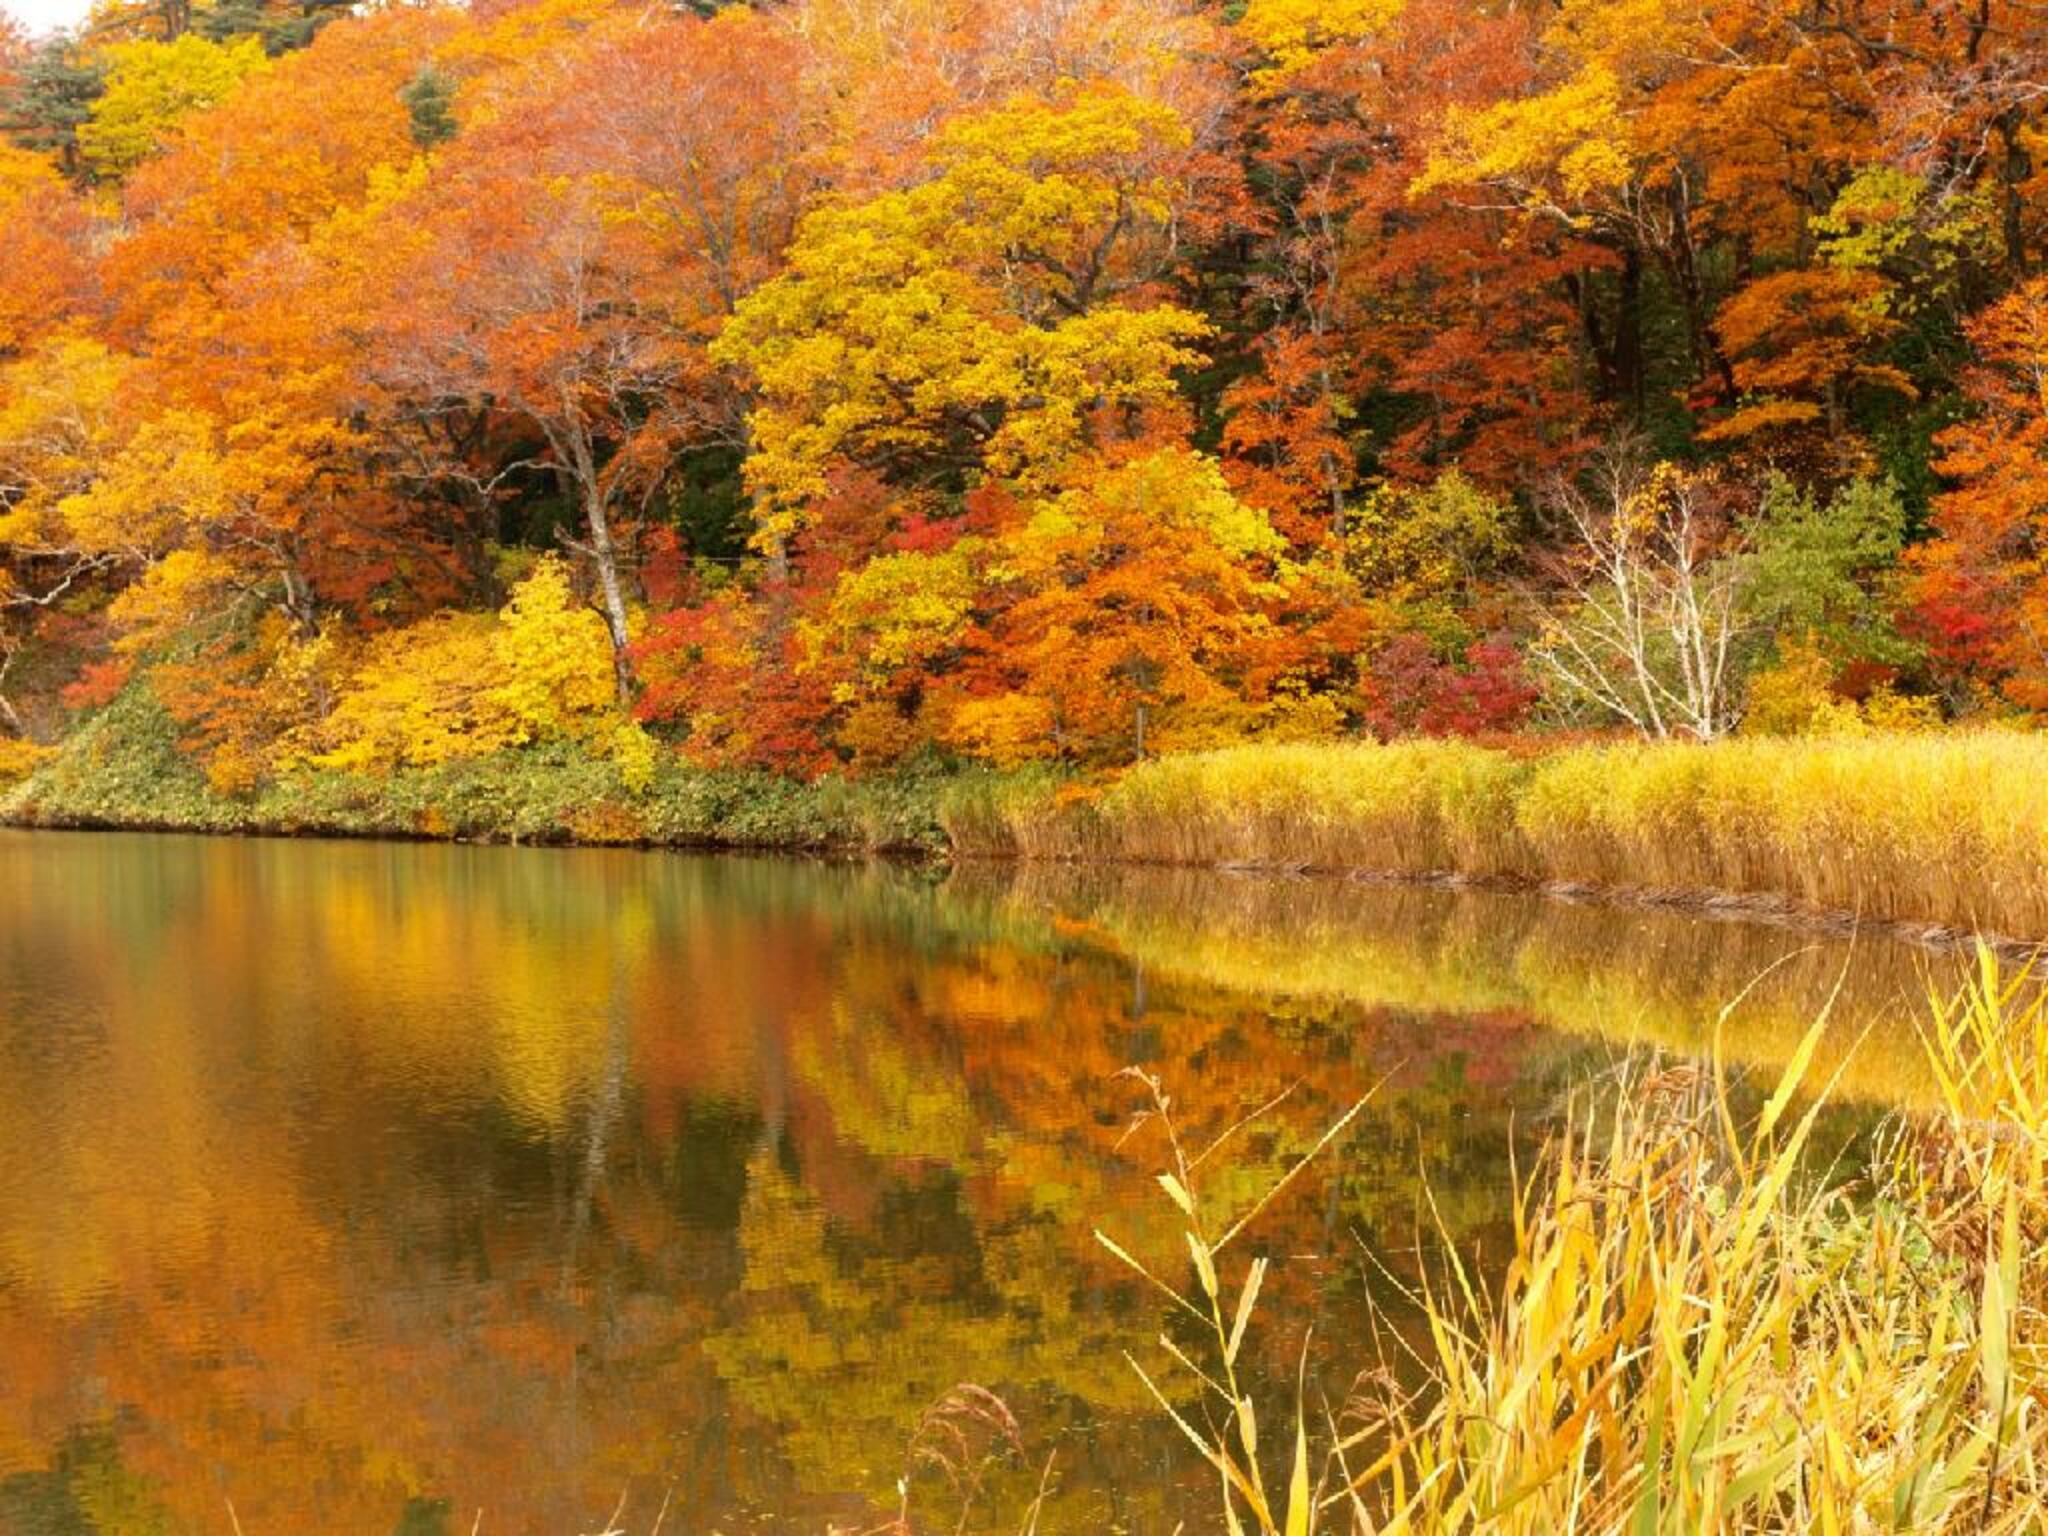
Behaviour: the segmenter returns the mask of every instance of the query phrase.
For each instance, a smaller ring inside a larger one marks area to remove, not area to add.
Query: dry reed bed
[[[1932,1009],[1926,1058],[1941,1095],[1936,1113],[1901,1123],[1867,1175],[1846,1185],[1801,1169],[1827,1080],[1811,1067],[1817,1024],[1754,1123],[1739,1129],[1724,1087],[1693,1068],[1637,1077],[1600,1114],[1575,1113],[1526,1191],[1516,1222],[1516,1258],[1504,1296],[1484,1299],[1455,1272],[1429,1291],[1431,1396],[1426,1406],[1386,1396],[1360,1414],[1392,1448],[1347,1490],[1383,1513],[1355,1530],[1499,1533],[1879,1532],[2035,1534],[2048,1527],[2048,1075],[2048,1008],[2029,976],[2002,977],[1987,953],[1977,979]]]
[[[1160,1186],[1183,1213],[1197,1281],[1181,1288],[1107,1235],[1097,1236],[1198,1325],[1132,1364],[1217,1477],[1223,1529],[1260,1536],[1690,1536],[1705,1532],[2039,1536],[2048,1526],[2048,1006],[2030,976],[2003,976],[1987,950],[1975,978],[1931,1009],[1924,1047],[1939,1106],[1895,1125],[1860,1173],[1815,1163],[1809,1152],[1830,1079],[1814,1066],[1825,1021],[1816,1021],[1753,1119],[1715,1068],[1638,1061],[1608,1090],[1580,1094],[1516,1203],[1513,1260],[1498,1292],[1479,1282],[1449,1242],[1410,1297],[1427,1324],[1413,1340],[1382,1331],[1342,1405],[1320,1398],[1304,1366],[1287,1420],[1256,1412],[1236,1366],[1269,1262],[1231,1249],[1249,1214],[1218,1208],[1200,1176],[1213,1148],[1189,1158],[1176,1138]]]
[[[1527,755],[1460,742],[1253,745],[1148,760],[1092,792],[1045,781],[1020,782],[955,797],[945,818],[956,851],[967,856],[1310,868],[1760,897],[1882,921],[1932,924],[2028,939],[2048,938],[2048,737],[2001,730],[1943,734],[1740,739],[1708,744],[1599,743]]]

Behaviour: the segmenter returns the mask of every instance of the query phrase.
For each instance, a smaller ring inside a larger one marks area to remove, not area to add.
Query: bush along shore
[[[146,688],[132,688],[81,728],[0,801],[0,816],[14,825],[784,850],[1294,870],[1555,887],[1649,899],[1810,913],[2029,941],[2048,939],[2048,738],[2006,731],[1727,740],[1708,745],[1628,742],[1491,747],[1458,740],[1254,745],[1153,758],[1107,778],[1085,779],[1052,770],[945,770],[804,781],[759,770],[698,768],[665,751],[637,781],[611,757],[564,741],[379,772],[320,769],[283,775],[244,795],[222,794],[180,748],[175,724]]]
[[[935,856],[947,851],[937,807],[952,778],[938,774],[904,774],[856,781],[828,778],[807,782],[758,770],[704,770],[664,752],[637,785],[615,760],[573,742],[561,741],[381,772],[314,770],[282,775],[246,795],[221,794],[179,746],[177,726],[145,687],[134,687],[88,722],[0,800],[0,819],[17,826],[355,837],[422,838],[521,843],[778,849],[790,851]]]

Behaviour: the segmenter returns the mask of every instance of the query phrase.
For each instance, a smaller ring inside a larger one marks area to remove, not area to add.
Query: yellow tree
[[[284,761],[380,772],[401,765],[424,766],[539,742],[578,741],[618,761],[630,780],[652,770],[652,744],[616,711],[609,639],[602,620],[577,600],[561,560],[549,555],[518,585],[498,617],[445,613],[373,636],[339,684],[332,713],[293,732],[281,745]]]
[[[1031,490],[1049,486],[1060,466],[1095,442],[1122,434],[1175,397],[1175,371],[1196,364],[1205,322],[1146,290],[1171,252],[1173,216],[1186,191],[1185,162],[1193,137],[1173,109],[1113,86],[1072,87],[1054,102],[1025,98],[957,120],[936,135],[930,178],[912,187],[822,209],[805,220],[791,252],[788,272],[741,303],[713,353],[753,377],[758,393],[748,478],[762,502],[756,541],[769,552],[786,546],[837,464],[860,463],[900,485],[954,490],[991,476]]]
[[[219,44],[187,32],[172,42],[141,40],[118,44],[106,50],[106,90],[93,105],[90,118],[78,128],[78,144],[90,171],[101,179],[118,180],[136,165],[167,146],[183,118],[224,101],[243,80],[266,66],[262,45],[249,35]]]

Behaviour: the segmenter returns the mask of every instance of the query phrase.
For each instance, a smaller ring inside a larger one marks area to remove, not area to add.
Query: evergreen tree
[[[0,117],[10,138],[21,147],[54,155],[68,175],[77,175],[80,168],[76,129],[89,118],[92,105],[104,89],[104,68],[84,55],[75,39],[59,35],[37,46],[27,60],[16,88],[0,106]]]

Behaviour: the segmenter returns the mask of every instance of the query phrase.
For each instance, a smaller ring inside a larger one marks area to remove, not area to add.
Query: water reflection
[[[1361,1092],[1392,1074],[1340,1161],[1261,1217],[1259,1239],[1274,1257],[1265,1365],[1284,1383],[1305,1321],[1326,1340],[1361,1331],[1368,1301],[1399,1305],[1358,1259],[1362,1243],[1400,1271],[1426,1177],[1452,1235],[1482,1257],[1504,1244],[1508,1161],[1569,1084],[1633,1040],[1696,1048],[1723,1000],[1781,960],[1726,1029],[1731,1053],[1762,1062],[1783,1051],[1842,972],[1843,950],[1775,930],[1441,891],[1195,876],[908,870],[638,854],[40,834],[0,837],[0,1531],[418,1532],[588,1530],[624,1496],[642,1525],[672,1489],[675,1529],[816,1529],[887,1509],[918,1415],[963,1379],[1002,1391],[1058,1472],[1048,1531],[1165,1530],[1208,1496],[1120,1357],[1158,1331],[1160,1310],[1088,1238],[1097,1223],[1154,1256],[1177,1251],[1170,1211],[1149,1184],[1158,1128],[1129,1134],[1131,1062],[1162,1073],[1197,1141],[1293,1082],[1301,1084],[1218,1179],[1218,1197],[1248,1201]],[[1899,946],[1865,944],[1838,1009],[1841,1042],[1871,1028],[1879,1046],[1840,1054],[1849,1093],[1911,1099],[1910,1010],[1929,960]]]
[[[1263,995],[1513,1020],[1623,1046],[1650,1046],[1690,1055],[1710,1054],[1717,1035],[1727,1059],[1766,1070],[1780,1067],[1822,1007],[1832,1010],[1817,1075],[1834,1082],[1836,1096],[1888,1107],[1932,1104],[1918,1036],[1931,989],[1951,990],[1963,964],[1957,955],[1872,934],[1850,939],[1726,912],[1699,914],[1414,885],[1180,870],[974,865],[954,876],[952,893],[1015,914],[1031,910],[1069,934],[1085,935],[1158,975],[1195,979]]]

